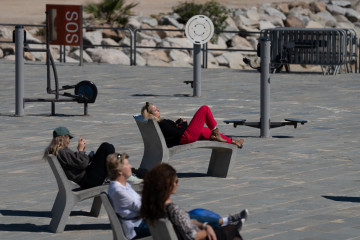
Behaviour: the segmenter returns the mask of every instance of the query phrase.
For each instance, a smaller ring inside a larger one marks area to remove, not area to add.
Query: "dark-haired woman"
[[[215,239],[222,240],[240,240],[242,239],[239,233],[240,230],[247,217],[247,210],[243,210],[244,217],[240,219],[238,223],[234,225],[229,225],[221,227],[217,227],[213,228],[209,225],[205,223],[201,223],[195,220],[191,220],[189,215],[186,211],[182,209],[176,204],[172,202],[171,195],[177,193],[178,180],[175,169],[168,164],[162,163],[150,170],[145,177],[142,195],[142,202],[140,212],[140,214],[148,224],[154,224],[158,219],[166,217],[171,221],[179,238],[187,240]]]

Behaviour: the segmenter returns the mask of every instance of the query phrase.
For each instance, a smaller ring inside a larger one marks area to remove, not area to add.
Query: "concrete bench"
[[[127,240],[123,231],[122,226],[117,215],[114,210],[112,206],[107,193],[106,192],[102,192],[100,195],[101,200],[105,208],[109,218],[112,229],[113,235],[113,239],[116,240]],[[150,235],[149,237],[143,238],[140,239],[142,240],[151,240],[153,239]]]
[[[212,149],[212,152],[208,168],[207,175],[218,177],[227,177],[229,169],[231,169],[237,154],[237,145],[213,141],[197,141],[192,143],[179,145],[168,148],[164,137],[157,121],[153,119],[145,119],[140,115],[133,115],[142,136],[144,144],[144,153],[140,167],[150,170],[157,164],[163,162],[167,162],[169,158],[178,153],[181,153],[188,150],[199,148],[207,148]]]
[[[79,185],[69,180],[68,179],[56,156],[49,155],[47,159],[50,166],[55,176],[59,190],[57,194],[56,198],[51,211],[52,217],[49,227],[50,231],[57,233],[63,232],[68,218],[72,210],[76,203],[90,198],[94,198],[92,206],[90,213],[93,216],[98,217],[100,213],[101,208],[101,204],[100,193],[108,190],[108,185],[103,185],[87,189],[81,189]]]
[[[167,218],[162,218],[158,220],[152,225],[148,224],[151,234],[154,240],[178,240],[176,233],[172,224]]]

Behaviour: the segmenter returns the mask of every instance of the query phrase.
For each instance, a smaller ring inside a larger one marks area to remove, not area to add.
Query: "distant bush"
[[[116,22],[120,24],[121,25],[126,25],[128,22],[128,17],[132,15],[131,9],[138,5],[138,3],[131,3],[126,5],[124,0],[103,0],[103,2],[99,3],[90,3],[86,5],[85,4],[84,10],[89,13],[93,14],[94,18],[100,19],[104,19],[107,23],[111,23]]]
[[[226,28],[226,24],[225,20],[226,20],[230,11],[229,9],[219,3],[212,0],[203,4],[197,4],[193,2],[182,2],[176,6],[172,8],[174,13],[179,14],[180,18],[179,22],[185,24],[189,19],[195,15],[204,15],[210,18],[214,25],[215,30],[223,30]]]
[[[36,33],[36,36],[45,36],[45,29],[41,28],[40,27]]]

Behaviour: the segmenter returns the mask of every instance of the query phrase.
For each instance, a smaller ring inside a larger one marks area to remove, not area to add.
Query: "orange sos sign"
[[[81,41],[82,27],[82,6],[78,5],[58,5],[46,4],[46,10],[48,14],[49,34],[50,39],[49,44],[65,45],[80,45]]]

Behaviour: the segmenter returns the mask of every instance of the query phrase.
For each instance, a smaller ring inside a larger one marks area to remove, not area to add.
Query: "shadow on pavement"
[[[0,210],[0,214],[4,216],[13,216],[32,217],[46,217],[51,218],[51,212],[49,211],[38,211],[20,210]],[[71,216],[85,216],[94,217],[89,213],[91,212],[81,211],[72,211],[70,215]]]
[[[360,204],[360,197],[354,197],[338,196],[321,196],[327,199],[335,201],[350,202],[359,202]]]
[[[17,232],[50,232],[48,228],[50,226],[46,225],[37,225],[29,223],[18,223],[14,224],[0,224],[0,231]]]
[[[29,223],[17,223],[15,224],[0,224],[0,231],[17,232],[50,232],[48,228],[50,227],[47,225],[37,225]],[[66,231],[87,230],[110,230],[111,228],[110,224],[81,224],[77,225],[66,225],[65,230]]]
[[[111,228],[111,227],[110,223],[106,224],[88,224],[70,225],[66,225],[65,230],[66,231],[86,230],[110,230]]]
[[[202,177],[208,177],[208,175],[203,173],[197,173],[191,172],[189,173],[177,173],[178,178],[187,178]]]
[[[164,95],[148,94],[133,94],[129,96],[138,97],[191,97],[190,94],[180,94],[168,95]]]
[[[33,217],[51,217],[51,212],[49,211],[37,211],[19,210],[0,210],[0,214],[4,216],[16,216]]]

